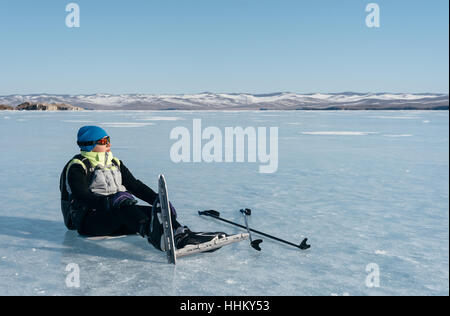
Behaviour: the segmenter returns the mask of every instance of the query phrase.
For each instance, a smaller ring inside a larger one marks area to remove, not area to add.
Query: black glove
[[[107,198],[107,209],[118,209],[124,206],[130,206],[135,205],[139,202],[134,198],[134,196],[128,192],[117,192],[117,193]]]

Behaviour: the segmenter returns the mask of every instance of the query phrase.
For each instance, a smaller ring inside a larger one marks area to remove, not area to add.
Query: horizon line
[[[58,96],[62,95],[67,96],[71,95],[75,96],[84,95],[88,96],[95,95],[110,95],[114,96],[123,95],[187,95],[210,94],[224,94],[235,95],[239,94],[256,96],[257,95],[264,95],[287,94],[291,93],[294,94],[303,95],[326,94],[349,94],[347,93],[356,94],[395,94],[393,95],[406,94],[421,95],[425,94],[444,95],[449,95],[449,92],[391,92],[387,91],[377,92],[359,92],[353,91],[331,92],[301,92],[283,91],[279,91],[260,93],[238,92],[221,92],[201,91],[203,92],[189,93],[110,93],[106,92],[88,93],[27,93],[23,94],[19,93],[9,94],[1,94],[0,97],[19,96],[36,96],[41,95]]]

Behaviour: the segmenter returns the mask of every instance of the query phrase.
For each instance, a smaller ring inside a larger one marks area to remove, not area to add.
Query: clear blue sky
[[[113,93],[194,93],[206,91],[263,93],[285,91],[304,93],[309,92],[448,92],[449,80],[449,0],[367,0],[167,0],[108,0],[0,0],[0,95],[41,93],[70,94]],[[81,11],[81,27],[69,29],[65,24],[67,13],[64,7],[71,2],[78,3]],[[367,28],[365,7],[370,1],[380,5],[381,28]]]

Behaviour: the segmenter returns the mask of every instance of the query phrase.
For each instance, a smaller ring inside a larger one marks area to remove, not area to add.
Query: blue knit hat
[[[108,135],[105,130],[100,127],[96,126],[85,126],[81,128],[80,128],[77,135],[77,143],[82,151],[90,152],[91,151],[96,147],[96,143],[95,142],[104,138],[108,136]]]

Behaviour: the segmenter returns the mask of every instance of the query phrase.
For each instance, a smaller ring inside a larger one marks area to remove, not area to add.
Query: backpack
[[[61,208],[62,213],[64,220],[65,226],[70,230],[77,230],[79,224],[79,220],[82,214],[79,213],[86,213],[88,210],[82,207],[72,198],[71,194],[68,189],[68,183],[67,178],[68,172],[68,168],[71,163],[74,159],[80,160],[84,165],[87,172],[87,177],[91,172],[91,164],[89,160],[80,154],[78,154],[71,159],[65,166],[62,171],[60,177]]]

